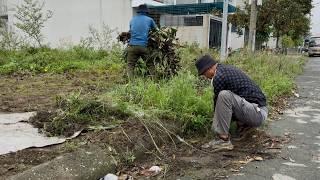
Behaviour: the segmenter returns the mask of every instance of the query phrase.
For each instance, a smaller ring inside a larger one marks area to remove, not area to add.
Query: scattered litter
[[[320,143],[313,143],[316,145],[320,146]]]
[[[285,136],[289,136],[291,134],[289,132],[285,132],[284,135]]]
[[[256,156],[255,158],[254,156],[254,160],[259,161],[263,161],[263,158],[258,156]]]
[[[287,163],[282,163],[282,164],[290,166],[301,167],[308,167],[306,165],[302,164],[295,163],[289,162],[285,162]]]
[[[230,169],[231,172],[239,172],[241,170],[234,169]]]
[[[119,179],[118,176],[117,176],[113,174],[107,174],[105,177],[100,179],[101,180],[118,180]]]
[[[317,139],[320,139],[320,136],[316,136]]]
[[[296,134],[300,135],[304,135],[304,133],[302,132],[300,132]]]
[[[152,166],[151,168],[147,169],[144,170],[140,172],[141,175],[149,177],[150,176],[155,176],[159,174],[162,170],[162,168],[158,166]]]
[[[298,99],[300,96],[300,95],[294,91],[291,92],[295,95],[293,96],[296,96]]]
[[[247,164],[252,161],[263,161],[263,158],[259,156],[256,156],[252,158],[248,156],[246,159],[247,160],[241,161],[237,161],[241,164]]]
[[[291,145],[287,147],[289,148],[287,149],[297,149],[297,147],[293,145]]]
[[[148,170],[151,172],[157,173],[157,174],[161,172],[162,168],[161,168],[158,166],[153,166]]]
[[[280,174],[275,174],[272,176],[273,180],[295,180],[295,178],[292,178],[292,177]]]

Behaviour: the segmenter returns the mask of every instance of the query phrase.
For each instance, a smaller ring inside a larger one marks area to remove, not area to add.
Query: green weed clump
[[[97,50],[76,46],[68,50],[57,49],[43,48],[26,48],[21,50],[13,51],[0,51],[0,74],[27,73],[63,73],[73,71],[97,71],[108,72],[121,73],[124,65],[121,60],[121,50],[118,48],[109,51],[101,50]]]
[[[276,102],[277,98],[282,96],[291,94],[291,92],[295,85],[294,79],[297,75],[303,71],[303,65],[305,61],[304,57],[296,56],[298,57],[268,55],[264,53],[253,55],[242,53],[240,53],[233,56],[228,59],[227,63],[238,67],[248,74],[261,88],[266,95],[270,106],[271,105]]]
[[[181,73],[169,80],[163,80],[158,82],[148,79],[137,79],[124,86],[122,85],[118,86],[115,90],[107,94],[107,96],[111,96],[118,99],[115,99],[120,102],[126,102],[139,108],[154,118],[170,120],[176,121],[177,123],[182,125],[182,131],[196,130],[200,130],[211,121],[212,114],[212,90],[207,82],[205,87],[201,86],[198,86],[199,80],[197,76],[188,72],[184,73]]]

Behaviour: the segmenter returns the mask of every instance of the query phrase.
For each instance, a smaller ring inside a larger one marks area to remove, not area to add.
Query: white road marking
[[[287,162],[286,163],[282,163],[282,164],[290,166],[301,167],[308,167],[306,165],[297,163]]]

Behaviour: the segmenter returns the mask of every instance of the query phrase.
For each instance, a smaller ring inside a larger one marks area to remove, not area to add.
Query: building
[[[109,0],[38,0],[45,3],[44,9],[49,10],[53,12],[53,16],[45,25],[42,32],[45,38],[45,42],[52,47],[59,47],[66,44],[70,45],[79,43],[82,37],[87,37],[89,34],[89,25],[98,29],[105,24],[112,29],[116,29],[118,32],[129,31],[129,23],[132,17],[136,12],[136,8],[141,4],[147,3],[150,6],[152,11],[151,15],[155,19],[159,26],[173,26],[178,28],[177,34],[181,41],[191,43],[196,43],[205,48],[220,48],[221,40],[221,35],[222,25],[220,17],[212,15],[211,11],[214,9],[222,9],[223,0],[115,0],[117,1]],[[24,0],[0,0],[0,17],[7,27],[14,29],[14,25],[17,21],[14,15],[16,10],[16,6],[22,3]],[[229,26],[228,41],[228,47],[235,49],[243,47],[244,43],[244,36],[239,36],[233,32],[231,26]],[[229,12],[233,11],[239,0],[230,0]],[[193,13],[192,9],[197,9]]]
[[[45,38],[45,42],[54,47],[58,47],[63,44],[75,44],[79,43],[82,37],[87,37],[89,32],[89,25],[99,29],[104,24],[108,25],[110,28],[115,29],[120,32],[129,30],[129,22],[132,17],[133,13],[132,3],[131,0],[115,0],[117,1],[109,0],[38,0],[45,3],[44,9],[52,11],[53,15],[45,25],[42,32]],[[22,4],[23,0],[0,0],[0,10],[1,19],[5,20],[8,27],[13,27],[17,20],[14,16],[16,9],[16,5]]]
[[[204,48],[215,48],[219,49],[221,45],[222,23],[222,18],[218,16],[214,15],[214,11],[218,10],[222,11],[223,5],[223,0],[167,0],[165,6],[150,8],[161,13],[159,22],[160,26],[172,26],[178,28],[177,35],[181,42],[195,43]],[[227,47],[231,47],[232,49],[236,49],[240,48],[244,46],[244,36],[238,36],[235,32],[231,31],[231,23],[229,27]],[[229,13],[235,11],[235,7],[237,4],[237,0],[229,0]]]

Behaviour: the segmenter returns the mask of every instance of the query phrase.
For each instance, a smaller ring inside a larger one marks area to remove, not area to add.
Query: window
[[[236,33],[237,33],[237,25],[232,24],[231,28],[231,32]]]
[[[203,16],[193,16],[191,17],[184,17],[184,26],[203,26]]]

